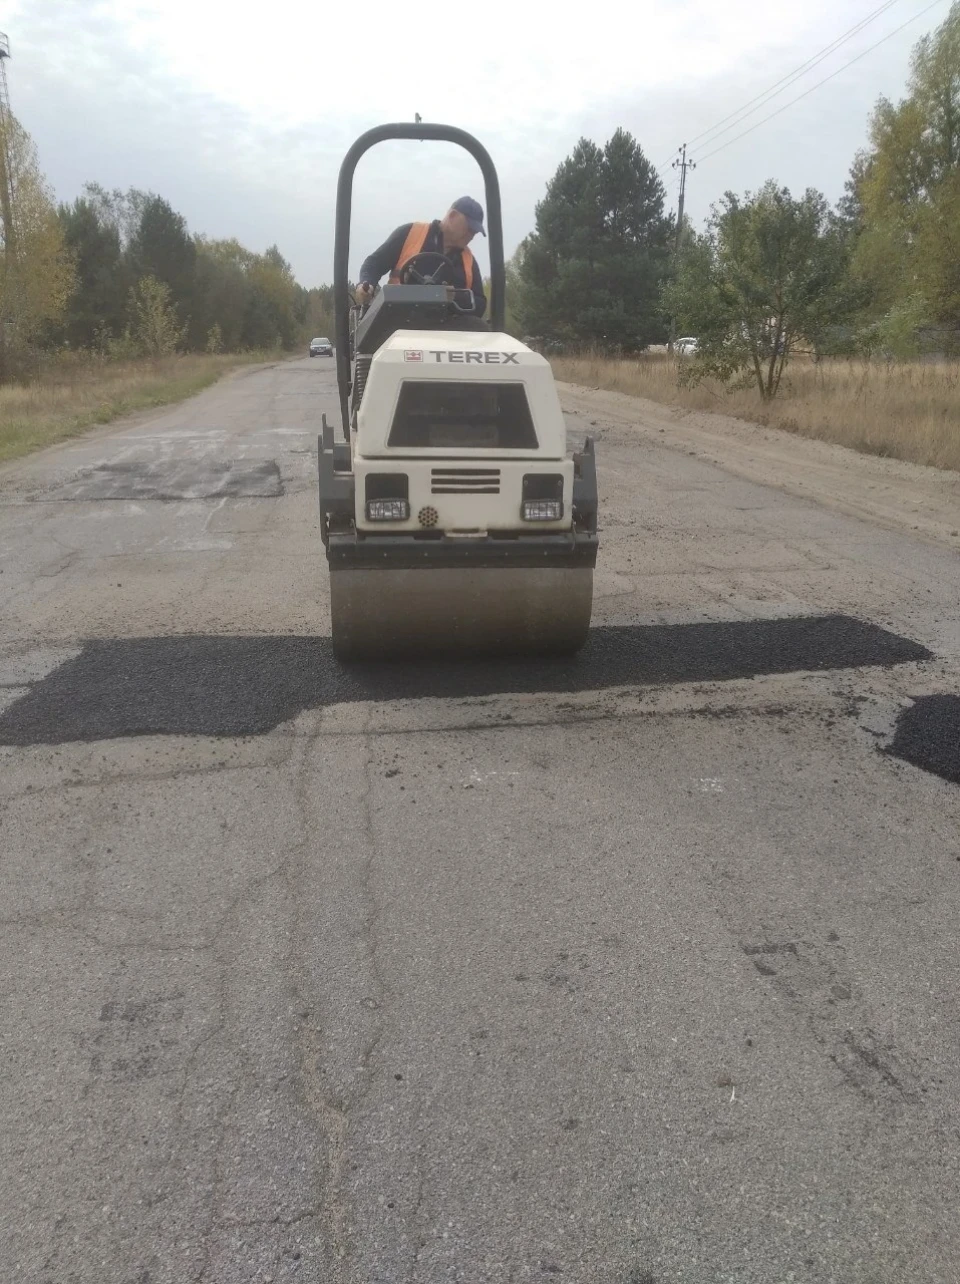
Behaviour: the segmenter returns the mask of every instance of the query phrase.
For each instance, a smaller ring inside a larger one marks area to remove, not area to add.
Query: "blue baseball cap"
[[[455,201],[451,208],[461,213],[466,217],[468,225],[473,232],[486,236],[483,224],[484,214],[483,208],[478,201],[468,196],[464,196]]]

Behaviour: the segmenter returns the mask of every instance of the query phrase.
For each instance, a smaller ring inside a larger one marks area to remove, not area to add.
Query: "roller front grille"
[[[500,494],[500,469],[456,468],[436,468],[431,470],[431,493],[435,495],[442,494]]]

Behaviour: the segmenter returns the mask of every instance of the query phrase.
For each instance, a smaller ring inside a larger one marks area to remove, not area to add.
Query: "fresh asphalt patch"
[[[960,695],[941,694],[920,697],[898,717],[893,738],[886,752],[954,784],[960,784]]]
[[[809,617],[667,626],[597,627],[576,657],[548,660],[342,665],[333,655],[330,638],[290,636],[181,636],[90,641],[0,714],[0,744],[20,746],[87,741],[139,735],[199,735],[232,737],[264,734],[306,710],[347,702],[476,697],[517,693],[569,693],[632,685],[662,685],[742,679],[793,672],[884,666],[933,658],[923,645],[844,614]]]

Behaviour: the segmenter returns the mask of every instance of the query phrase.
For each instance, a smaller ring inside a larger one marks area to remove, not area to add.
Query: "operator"
[[[483,207],[474,199],[466,195],[455,201],[444,217],[429,223],[408,223],[397,228],[384,243],[367,258],[361,266],[355,298],[358,304],[370,303],[381,276],[389,271],[391,284],[399,283],[401,268],[415,255],[422,253],[441,253],[451,264],[449,283],[458,289],[472,289],[475,302],[474,312],[459,319],[467,325],[473,322],[477,328],[488,329],[481,319],[486,308],[481,270],[468,247],[476,232],[486,236],[483,224]]]

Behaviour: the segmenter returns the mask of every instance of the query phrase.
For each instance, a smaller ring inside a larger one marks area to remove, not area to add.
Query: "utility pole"
[[[676,259],[679,253],[682,233],[687,170],[696,168],[695,162],[687,159],[687,146],[685,142],[679,150],[678,156],[672,163],[672,168],[680,170],[680,182],[674,255]],[[671,317],[671,324],[668,350],[672,355],[676,337],[676,326],[675,319]]]
[[[680,185],[678,203],[677,225],[675,247],[675,252],[679,252],[683,220],[687,170],[696,168],[695,162],[687,159],[687,146],[685,142],[679,151],[678,157],[672,163],[672,168],[680,170]]]

